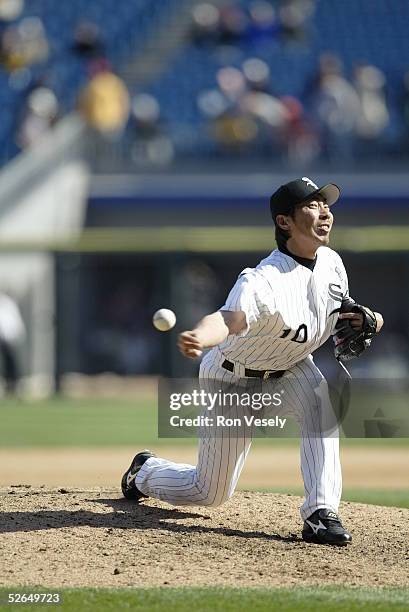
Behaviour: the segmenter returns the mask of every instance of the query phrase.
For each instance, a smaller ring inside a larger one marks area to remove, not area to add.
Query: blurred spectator
[[[16,142],[21,149],[25,149],[33,147],[56,123],[58,119],[58,101],[54,92],[49,88],[45,86],[39,86],[34,88],[28,96],[20,125],[17,131]]]
[[[272,152],[280,156],[286,156],[288,127],[291,116],[285,105],[272,91],[270,68],[265,61],[256,58],[249,58],[243,62],[242,68],[249,91],[243,96],[242,105],[250,114],[258,119],[259,134],[257,142],[260,146],[259,152],[269,156]]]
[[[220,13],[218,8],[212,4],[207,2],[203,2],[194,6],[192,10],[192,31],[191,35],[193,40],[197,43],[217,43],[220,36]]]
[[[317,94],[321,86],[322,80],[327,76],[334,75],[338,76],[343,74],[343,65],[341,59],[336,54],[329,52],[324,52],[319,56],[317,69],[314,73],[311,78],[307,78],[306,81],[302,97],[307,102]]]
[[[220,8],[220,42],[223,44],[233,44],[242,39],[249,25],[249,18],[244,9],[239,5],[232,4],[232,5]]]
[[[85,59],[95,59],[104,56],[104,45],[102,35],[98,25],[90,21],[85,21],[85,20],[78,23],[74,31],[74,40],[72,48],[77,54]]]
[[[315,130],[312,123],[307,120],[302,104],[299,100],[291,96],[285,96],[280,99],[287,112],[287,121],[283,133],[283,148],[287,158],[287,162],[296,167],[307,167],[319,157],[321,150],[319,136]]]
[[[271,87],[270,74],[270,69],[266,62],[257,58],[248,58],[243,63],[242,68],[246,81],[247,87],[251,90],[266,92],[270,92]]]
[[[7,393],[15,393],[17,389],[17,384],[21,376],[18,360],[18,349],[21,342],[25,337],[26,332],[25,327],[17,302],[7,294],[2,292],[0,295],[0,353],[2,362],[3,376],[5,383]]]
[[[207,119],[212,120],[222,115],[227,109],[229,105],[228,101],[219,89],[213,88],[215,89],[206,90],[199,92],[197,99],[197,104],[200,111]]]
[[[320,134],[322,152],[325,158],[331,161],[346,161],[352,158],[357,125],[360,114],[360,100],[354,86],[342,75],[342,64],[338,58],[330,54],[326,54],[320,58],[318,74],[313,80],[313,87],[309,96],[310,114]]]
[[[27,66],[45,61],[48,57],[49,52],[49,48],[43,24],[39,18],[35,17],[26,17],[16,25],[11,25],[2,33],[0,41],[0,63],[10,72],[15,71]]]
[[[122,79],[111,71],[109,64],[106,60],[101,60],[91,64],[91,78],[89,82],[80,93],[78,104],[79,111],[90,125],[102,134],[109,136],[115,136],[121,133],[128,119],[130,108],[130,100],[128,91],[126,86]]]
[[[305,45],[309,43],[311,33],[309,21],[313,14],[315,9],[315,5],[314,0],[281,0],[279,9],[280,31],[284,44],[296,43]]]
[[[235,104],[240,98],[246,89],[246,82],[243,74],[239,69],[232,66],[227,66],[218,70],[216,74],[216,81],[222,93],[231,105]]]
[[[219,89],[203,93],[199,100],[201,108],[212,120],[209,126],[210,135],[220,147],[221,152],[231,153],[244,152],[256,139],[258,132],[257,124],[243,104],[243,97],[246,92],[246,81],[242,72],[237,67],[227,66],[217,70],[216,79]]]
[[[277,19],[274,7],[267,0],[255,0],[249,4],[249,15],[250,19],[248,27],[246,31],[246,38],[255,44],[265,39],[270,40],[274,39],[280,30],[280,26]]]
[[[279,157],[286,154],[283,145],[287,132],[287,125],[290,116],[285,105],[282,101],[270,93],[270,72],[266,63],[256,58],[250,58],[243,63],[243,70],[230,66],[219,69],[215,76],[220,89],[207,90],[199,94],[197,102],[200,110],[210,121],[210,133],[218,145],[221,152],[243,154],[244,153],[269,156],[274,155]]]
[[[23,10],[24,6],[24,0],[0,0],[0,21],[8,22],[16,20],[21,14]]]
[[[274,8],[271,3],[266,0],[252,0],[247,10],[238,3],[233,3],[229,5],[218,7],[208,2],[197,4],[192,11],[192,38],[197,43],[212,43],[216,45],[234,45],[242,41],[248,41],[255,44],[264,39],[271,40],[279,30],[279,26]]]
[[[146,93],[139,93],[132,99],[131,114],[132,118],[139,137],[145,138],[149,138],[156,135],[160,129],[159,127],[160,115],[160,109],[159,104],[155,97]]]
[[[258,134],[258,129],[256,121],[248,116],[230,111],[227,111],[216,119],[211,127],[211,133],[213,137],[219,145],[221,151],[230,154],[242,154],[249,151],[251,145],[254,145]]]
[[[285,105],[277,98],[265,92],[259,91],[251,91],[243,94],[240,104],[240,108],[250,115],[258,119],[264,124],[274,130],[281,130],[285,125],[287,121],[287,111]]]
[[[160,119],[160,108],[156,98],[149,94],[145,93],[135,95],[132,101],[130,123],[128,131],[131,135],[131,156],[133,161],[138,164],[151,163],[155,165],[160,165],[169,163],[173,159],[174,153],[174,149],[171,141],[165,132]]]
[[[362,65],[355,68],[354,76],[354,84],[360,100],[360,110],[356,128],[358,137],[370,145],[383,134],[389,123],[389,113],[386,101],[385,88],[386,80],[384,74],[377,67],[370,65]]]

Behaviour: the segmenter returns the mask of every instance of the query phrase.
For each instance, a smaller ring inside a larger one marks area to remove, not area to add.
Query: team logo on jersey
[[[328,288],[329,296],[336,301],[342,301],[342,295],[341,286],[337,284],[333,283],[330,283]]]
[[[306,182],[307,184],[315,189],[319,189],[317,185],[310,179],[307,177],[302,177],[302,181]]]
[[[338,302],[342,302],[342,298],[343,298],[342,294],[341,287],[340,285],[334,283],[330,283],[328,288],[328,292],[329,296],[333,301]],[[326,315],[329,317],[333,314],[340,312],[340,307],[334,309]],[[331,303],[327,304],[330,308],[331,304]],[[328,308],[327,311],[328,313]]]

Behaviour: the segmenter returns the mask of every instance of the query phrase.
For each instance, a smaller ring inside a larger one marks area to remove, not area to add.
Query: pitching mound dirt
[[[342,503],[341,517],[353,534],[354,544],[344,548],[306,544],[300,539],[299,498],[285,495],[239,492],[221,508],[174,508],[151,499],[139,505],[123,500],[117,490],[51,490],[18,486],[0,490],[0,527],[2,545],[0,551],[0,585],[38,585],[51,587],[106,586],[208,585],[241,586],[278,586],[335,584],[370,586],[409,586],[409,510],[350,503]]]

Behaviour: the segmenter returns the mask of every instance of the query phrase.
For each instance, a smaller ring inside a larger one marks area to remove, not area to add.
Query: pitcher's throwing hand
[[[197,358],[201,356],[204,348],[201,342],[199,335],[197,331],[186,331],[179,334],[177,343],[179,349],[184,356],[192,359]]]

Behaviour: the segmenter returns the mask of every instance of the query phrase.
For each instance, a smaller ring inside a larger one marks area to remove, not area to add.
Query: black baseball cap
[[[289,214],[293,208],[299,204],[316,196],[321,196],[326,202],[330,206],[336,202],[340,195],[340,190],[338,186],[332,183],[319,187],[308,177],[303,177],[287,183],[279,187],[272,195],[270,199],[270,208],[272,217],[274,221],[278,214]]]

